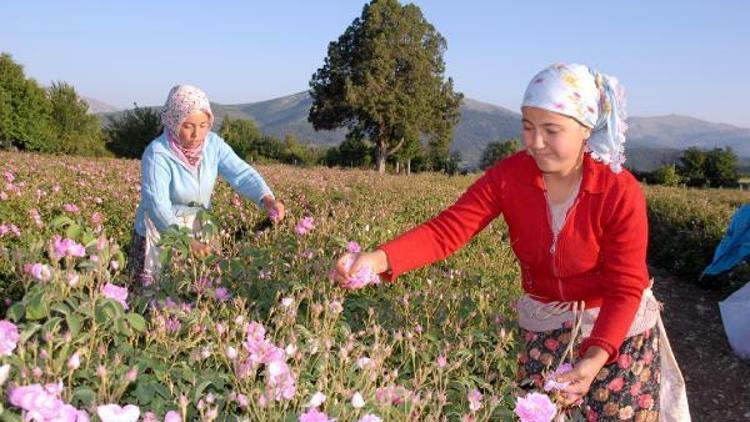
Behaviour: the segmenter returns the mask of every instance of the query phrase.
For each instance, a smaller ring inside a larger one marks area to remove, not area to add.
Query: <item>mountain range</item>
[[[710,122],[691,117],[678,115],[632,117],[628,119],[629,128],[627,149],[631,168],[649,172],[664,163],[674,162],[681,151],[689,147],[711,148],[718,147],[731,147],[739,157],[750,157],[750,129],[719,123]],[[218,123],[226,116],[253,119],[264,133],[282,138],[288,133],[296,135],[301,142],[323,146],[338,145],[344,138],[345,130],[316,132],[306,119],[313,100],[307,90],[296,94],[259,102],[229,105],[211,103]],[[482,151],[490,141],[520,138],[521,120],[520,113],[500,106],[465,98],[461,110],[460,120],[455,129],[452,149],[461,152],[464,166],[474,167],[478,164]],[[121,113],[103,109],[105,115]],[[98,102],[100,108],[103,103]]]

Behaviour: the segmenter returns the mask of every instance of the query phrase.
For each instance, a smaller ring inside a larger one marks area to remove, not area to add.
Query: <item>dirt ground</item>
[[[664,323],[673,349],[686,381],[689,404],[693,421],[750,421],[750,361],[742,361],[732,352],[723,328],[718,303],[723,297],[721,292],[702,288],[692,283],[681,281],[652,269],[652,275],[656,279],[654,288],[657,299],[664,303]]]

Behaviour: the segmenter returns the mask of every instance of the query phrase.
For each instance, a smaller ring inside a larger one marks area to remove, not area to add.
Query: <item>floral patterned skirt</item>
[[[582,406],[588,421],[655,421],[659,420],[660,400],[660,369],[659,332],[656,326],[640,334],[625,339],[620,349],[617,361],[604,366],[591,384],[589,392],[584,398]],[[536,388],[542,389],[544,374],[553,371],[560,363],[571,338],[571,328],[564,327],[559,329],[545,332],[534,332],[521,329],[526,349],[518,357],[518,381],[531,380]]]
[[[148,284],[147,276],[144,271],[145,258],[146,252],[146,237],[139,235],[134,229],[132,237],[131,244],[126,273],[131,281],[131,284],[134,288],[143,286],[144,284]]]

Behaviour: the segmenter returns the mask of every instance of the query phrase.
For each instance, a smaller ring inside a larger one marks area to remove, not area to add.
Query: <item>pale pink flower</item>
[[[36,264],[32,264],[29,270],[30,275],[36,279],[40,281],[49,281],[52,277],[52,271],[48,264],[34,263]]]
[[[182,418],[179,413],[173,410],[168,412],[167,412],[166,416],[165,414],[164,422],[182,422]]]
[[[38,384],[12,388],[9,392],[8,397],[11,404],[24,410],[24,420],[47,421],[82,422],[89,422],[89,417],[85,411],[81,411],[70,405],[64,403],[59,396],[62,390],[61,382],[57,384],[49,384],[44,387]]]
[[[315,226],[313,217],[309,216],[305,216],[299,221],[295,227],[296,234],[303,235],[311,231]]]
[[[556,369],[551,373],[547,374],[545,378],[544,391],[548,392],[553,391],[559,391],[567,387],[571,382],[556,382],[557,377],[561,375],[569,372],[573,370],[572,364],[567,363],[563,363]]]
[[[366,415],[359,419],[358,422],[382,422],[381,418],[375,415],[371,414],[366,414]]]
[[[37,209],[35,208],[31,208],[33,209],[29,209],[29,215],[30,217],[38,228],[42,228],[43,226],[43,222],[39,213]]]
[[[106,283],[102,288],[102,294],[107,298],[112,299],[122,304],[122,305],[126,310],[130,308],[127,303],[128,291],[126,287],[120,287],[111,283]]]
[[[474,388],[473,390],[468,393],[467,398],[469,402],[469,407],[472,412],[475,412],[481,408],[482,406],[483,395],[478,389]]]
[[[80,366],[80,357],[78,352],[76,352],[68,359],[67,366],[69,369],[74,370],[78,369]]]
[[[68,203],[63,206],[64,211],[74,214],[76,214],[80,212],[80,209],[74,204]]]
[[[300,422],[334,422],[334,420],[329,418],[325,413],[321,412],[314,408],[311,408],[305,413],[301,415],[298,420]]]
[[[20,338],[16,325],[11,322],[3,319],[0,323],[0,356],[11,356],[14,349],[15,349]]]
[[[227,358],[231,360],[235,360],[238,356],[238,351],[234,347],[228,346],[227,346],[226,350],[226,354]]]
[[[530,393],[523,397],[517,397],[514,411],[522,422],[549,422],[553,420],[557,412],[556,406],[547,395],[539,393]]]
[[[71,257],[84,257],[86,253],[85,247],[71,239],[63,239],[59,236],[53,236],[53,246],[54,254],[57,259],[68,256]]]
[[[355,392],[351,400],[351,404],[354,408],[359,409],[365,406],[365,402],[363,397],[360,392]]]
[[[93,213],[92,214],[90,218],[92,224],[99,226],[103,221],[104,217],[100,212],[97,211]]]
[[[109,404],[107,405],[102,405],[97,407],[97,414],[102,421],[103,422],[137,422],[140,415],[140,409],[134,405],[127,405],[123,407],[116,404]]]
[[[223,287],[219,287],[214,290],[214,295],[215,299],[221,302],[225,302],[231,298],[231,295],[227,289]]]
[[[310,400],[305,406],[306,407],[318,407],[326,400],[326,396],[321,392],[319,391],[314,394],[313,395]]]
[[[352,253],[356,254],[361,252],[361,246],[355,241],[349,241],[347,244],[347,252]]]
[[[380,277],[368,266],[361,266],[354,275],[348,277],[342,286],[347,289],[358,289],[370,284],[380,284]],[[344,269],[348,274],[354,262],[354,257],[350,255],[345,258],[343,265]]]
[[[16,237],[20,237],[21,233],[17,226],[13,224],[2,224],[4,225],[0,225],[0,238],[3,237],[8,234],[12,234]]]
[[[436,362],[439,368],[443,369],[444,368],[447,366],[447,360],[445,356],[445,355],[442,354],[437,357]]]

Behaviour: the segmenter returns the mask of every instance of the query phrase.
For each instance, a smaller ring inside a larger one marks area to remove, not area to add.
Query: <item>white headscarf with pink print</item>
[[[613,172],[619,173],[625,160],[624,147],[626,130],[625,93],[617,78],[599,72],[581,64],[557,64],[548,67],[537,74],[529,84],[526,90],[522,106],[536,107],[568,116],[577,120],[582,124],[592,129],[591,135],[587,141],[587,147],[594,159],[609,165]]]
[[[199,88],[189,85],[177,85],[171,89],[165,104],[161,112],[161,120],[169,140],[170,146],[175,155],[193,171],[197,171],[201,161],[204,139],[197,145],[186,147],[179,140],[179,130],[181,125],[190,114],[195,111],[203,111],[209,116],[209,125],[213,126],[214,118],[207,95]]]

